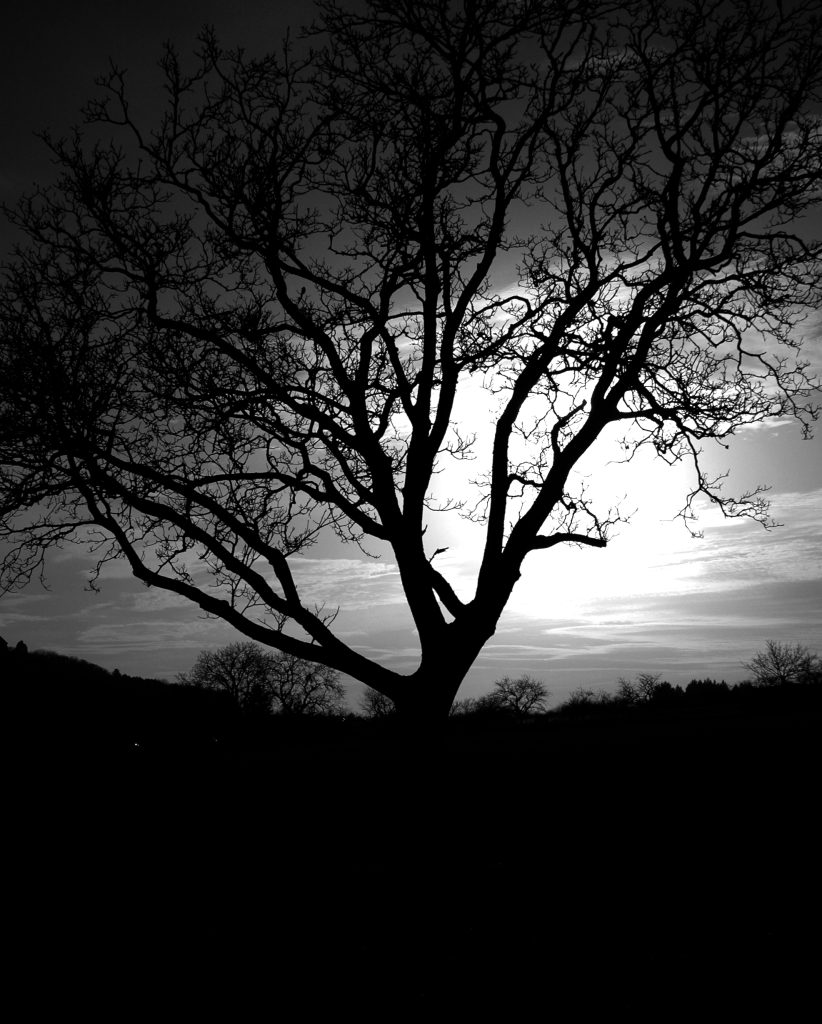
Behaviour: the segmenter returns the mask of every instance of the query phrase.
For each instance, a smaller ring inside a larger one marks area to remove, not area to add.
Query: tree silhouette
[[[819,682],[822,677],[822,671],[818,655],[810,651],[808,647],[799,643],[794,645],[768,640],[764,651],[758,652],[751,662],[743,664],[745,668],[751,672],[758,686],[775,686],[799,683],[810,683]]]
[[[397,714],[397,707],[391,698],[367,685],[356,703],[365,718],[390,718]]]
[[[347,709],[344,689],[333,669],[279,652],[266,651],[258,644],[249,641],[235,643],[219,649],[200,652],[192,670],[178,675],[177,682],[226,692],[244,712],[250,714],[299,714],[303,715],[338,714]]]
[[[282,652],[269,654],[270,668],[267,685],[273,711],[278,714],[321,715],[336,715],[348,711],[344,687],[339,681],[338,673],[332,668]]]
[[[120,69],[99,80],[106,96],[88,105],[86,119],[115,133],[110,144],[45,137],[62,174],[55,187],[34,190],[9,215],[31,240],[6,269],[0,304],[0,535],[6,542],[4,586],[22,585],[43,566],[44,550],[71,538],[94,542],[100,563],[123,556],[141,581],[183,596],[259,643],[348,674],[388,696],[404,714],[444,718],[465,675],[496,626],[526,561],[564,543],[604,547],[620,509],[598,508],[585,491],[578,467],[588,451],[620,437],[626,459],[648,445],[666,462],[692,461],[695,481],[681,512],[689,520],[695,498],[705,495],[725,513],[771,525],[761,491],[727,497],[700,465],[700,443],[776,415],[794,416],[806,430],[816,415],[796,327],[805,311],[819,306],[819,243],[791,224],[822,200],[822,140],[815,111],[822,81],[822,30],[816,4],[509,0],[371,2],[353,12],[323,1],[312,47],[257,59],[222,49],[207,31],[193,71],[168,47],[162,61],[169,108],[154,128],[137,123]],[[393,554],[421,647],[419,666],[407,676],[363,655],[333,629],[334,613],[300,590],[294,559],[325,532]],[[483,552],[471,590],[460,592],[435,564],[437,515],[456,509],[483,527]],[[489,387],[497,404],[485,447],[459,425],[459,402],[471,380]],[[449,459],[478,458],[473,498],[436,504],[432,482]]]
[[[369,719],[381,719],[394,716],[398,710],[392,700],[373,688],[367,686],[357,703],[365,717]]]
[[[617,680],[617,699],[624,704],[632,705],[649,702],[653,699],[657,690],[660,685],[661,675],[645,672],[638,674],[633,682],[621,677]]]
[[[545,683],[526,674],[516,679],[506,676],[494,682],[492,691],[478,700],[481,711],[483,703],[489,708],[507,711],[519,716],[546,711],[550,695]]]
[[[187,673],[178,674],[177,681],[182,684],[220,691],[228,694],[243,712],[251,714],[271,711],[272,700],[270,693],[271,655],[257,644],[249,641],[235,643],[216,650],[204,650],[199,653],[192,669]]]

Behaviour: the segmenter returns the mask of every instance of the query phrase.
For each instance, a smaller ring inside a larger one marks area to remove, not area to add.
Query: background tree
[[[806,430],[816,415],[796,324],[819,303],[819,243],[793,224],[822,201],[822,142],[817,113],[822,83],[822,30],[816,0],[783,5],[754,2],[546,0],[372,0],[352,11],[324,2],[313,48],[252,59],[204,34],[197,66],[187,71],[171,47],[161,61],[170,103],[159,125],[138,125],[119,69],[100,80],[106,96],[88,105],[87,119],[116,133],[110,144],[46,138],[62,174],[54,188],[34,190],[10,215],[31,240],[6,270],[0,304],[0,537],[9,543],[2,567],[5,587],[25,584],[50,546],[91,536],[101,564],[122,556],[142,581],[185,597],[259,643],[353,676],[389,697],[406,713],[444,717],[476,656],[493,633],[526,561],[564,543],[604,547],[620,509],[595,507],[577,469],[589,450],[620,437],[627,459],[647,444],[666,462],[692,461],[695,481],[681,515],[702,495],[728,514],[771,524],[761,492],[725,496],[700,463],[701,444],[772,416],[795,416]],[[327,529],[346,541],[391,548],[419,638],[420,664],[407,677],[363,656],[332,629],[334,614],[300,594],[293,561]],[[435,565],[437,515],[460,504],[433,502],[432,481],[448,459],[478,457],[474,497],[457,508],[485,531],[475,583],[461,594]],[[473,377],[497,395],[488,444],[479,448],[454,420],[459,393]]]
[[[348,710],[344,687],[339,680],[339,674],[330,667],[305,660],[283,652],[269,654],[269,671],[267,681],[267,691],[274,714],[330,715],[345,714]]]
[[[618,678],[616,696],[619,701],[630,705],[649,702],[654,696],[660,684],[661,674],[644,672],[638,674],[634,680],[628,680],[624,678]]]
[[[808,647],[799,643],[793,645],[767,640],[764,651],[758,652],[751,662],[743,665],[752,674],[757,685],[764,686],[774,686],[801,683],[815,683],[822,680],[822,671],[818,655],[810,651]]]
[[[347,710],[344,687],[339,681],[338,674],[327,667],[278,652],[267,651],[254,642],[238,642],[217,650],[200,652],[192,670],[177,676],[178,682],[227,692],[245,713],[317,715],[342,713]]]
[[[227,693],[244,713],[271,713],[270,681],[272,657],[260,645],[248,641],[234,643],[216,650],[200,651],[191,672],[178,674],[176,678],[179,683]]]
[[[478,699],[477,705],[479,710],[497,710],[512,713],[519,717],[529,714],[544,712],[550,699],[550,694],[545,684],[525,673],[516,679],[506,676],[494,682],[492,690]]]
[[[639,695],[633,681],[621,677],[617,680],[616,689],[616,698],[621,704],[634,705],[639,702]]]
[[[392,700],[373,688],[367,686],[358,701],[358,705],[366,718],[373,719],[381,719],[395,715],[397,711],[396,705]]]

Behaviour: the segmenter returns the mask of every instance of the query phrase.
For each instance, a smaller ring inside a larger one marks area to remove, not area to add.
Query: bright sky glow
[[[591,466],[590,488],[606,500],[627,494],[623,508],[637,511],[628,524],[619,526],[606,550],[563,547],[532,555],[497,630],[463,685],[461,695],[483,692],[499,676],[527,671],[546,679],[557,700],[578,684],[605,685],[640,671],[660,671],[673,683],[708,674],[733,680],[745,677],[742,665],[767,638],[802,642],[822,651],[822,468],[819,441],[800,443],[795,427],[775,426],[744,432],[724,458],[737,466],[740,487],[755,470],[757,482],[776,475],[782,488],[772,494],[772,513],[784,526],[768,532],[748,521],[727,521],[711,508],[700,517],[703,539],[692,538],[680,521],[672,521],[689,483],[685,467],[668,468],[642,454],[631,466]],[[99,596],[82,590],[92,561],[81,549],[69,547],[49,557],[50,594],[34,583],[23,592],[0,599],[0,633],[11,644],[23,639],[31,649],[50,648],[123,671],[169,678],[189,668],[201,648],[224,645],[239,637],[224,623],[199,617],[198,610],[170,593],[142,588],[122,561],[104,569]],[[367,655],[408,673],[417,666],[418,650],[413,624],[405,607],[398,572],[389,555],[370,560],[351,547],[325,540],[295,562],[296,576],[307,600],[342,606],[334,627],[343,639]],[[436,560],[461,595],[470,597],[483,530],[451,513],[441,516],[431,544],[450,548]],[[440,477],[443,494],[457,494],[458,482],[448,471]],[[351,683],[352,698],[360,685]]]

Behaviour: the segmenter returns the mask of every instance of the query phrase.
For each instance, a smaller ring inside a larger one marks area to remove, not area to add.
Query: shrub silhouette
[[[478,703],[478,699],[470,697],[454,701],[449,713],[450,717],[463,717],[473,714],[477,711]]]
[[[694,679],[690,681],[685,689],[685,698],[689,703],[716,704],[726,702],[731,698],[732,692],[731,687],[723,680],[718,682],[709,678],[703,679]]]
[[[572,716],[577,715],[602,714],[622,705],[617,696],[605,690],[582,686],[580,686],[573,690],[566,700],[555,709],[555,713]]]

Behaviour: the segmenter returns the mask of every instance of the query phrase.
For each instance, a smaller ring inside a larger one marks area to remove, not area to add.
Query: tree
[[[381,719],[393,716],[397,711],[396,706],[392,700],[373,688],[367,686],[357,703],[366,718],[371,719]]]
[[[639,695],[633,682],[622,677],[617,680],[617,687],[616,696],[618,701],[623,704],[630,705],[634,705],[638,703],[639,699]]]
[[[339,674],[328,666],[305,660],[284,652],[278,652],[268,655],[270,666],[267,681],[267,692],[274,713],[286,715],[339,715],[348,711],[344,687],[339,680]]]
[[[252,642],[238,642],[217,650],[200,652],[192,670],[178,675],[178,682],[227,692],[245,713],[318,715],[343,713],[347,708],[344,689],[335,670],[279,652],[271,652]]]
[[[478,699],[478,710],[498,710],[512,713],[519,717],[533,713],[544,712],[550,699],[550,695],[545,684],[527,674],[515,679],[508,676],[494,682],[492,691]]]
[[[257,644],[249,641],[234,643],[220,649],[200,651],[191,672],[178,674],[177,681],[182,684],[220,691],[227,693],[242,711],[249,714],[270,713],[272,703],[269,683],[272,664],[272,656]]]
[[[467,697],[459,700],[455,700],[452,705],[449,712],[449,716],[454,717],[460,717],[472,715],[478,710],[478,698]]]
[[[729,497],[702,467],[700,445],[772,416],[794,416],[807,432],[817,416],[797,325],[820,302],[820,241],[803,236],[801,217],[822,201],[822,137],[816,112],[822,86],[822,28],[817,0],[782,5],[736,0],[466,0],[370,1],[352,11],[323,0],[311,47],[255,59],[223,49],[207,31],[193,71],[168,47],[161,63],[170,104],[154,128],[137,123],[120,69],[99,80],[105,95],[87,106],[87,120],[113,134],[111,143],[45,137],[62,174],[56,185],[27,195],[9,216],[31,239],[6,269],[0,304],[0,538],[6,541],[4,586],[21,586],[43,568],[44,551],[69,539],[93,540],[100,564],[122,556],[141,581],[185,597],[258,643],[350,675],[387,696],[407,715],[444,718],[466,673],[495,629],[527,558],[544,558],[558,544],[604,547],[622,511],[598,507],[586,492],[579,465],[588,452],[619,439],[627,460],[647,445],[665,462],[691,461],[695,480],[680,514],[689,523],[700,495],[730,515],[772,526],[762,489]],[[300,593],[296,557],[326,532],[394,558],[419,639],[419,665],[407,676],[367,657],[334,631],[334,611]],[[480,524],[484,546],[472,590],[461,593],[435,564],[437,518],[453,510]],[[459,400],[472,381],[484,383],[498,402],[485,445],[459,426]],[[472,499],[435,503],[431,485],[449,459],[479,459]]]
[[[649,702],[654,696],[660,685],[661,675],[646,672],[638,674],[635,681],[627,680],[621,677],[617,680],[617,699],[622,703],[630,705]]]
[[[819,682],[822,677],[822,672],[818,655],[810,651],[808,647],[799,643],[793,645],[767,640],[764,651],[758,652],[751,662],[743,664],[745,668],[752,673],[755,683],[760,686],[772,686]]]

